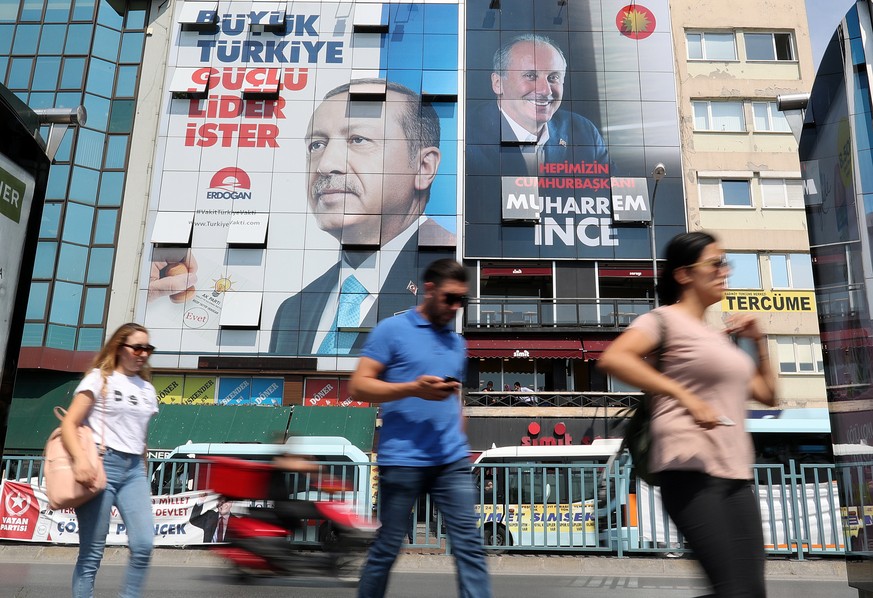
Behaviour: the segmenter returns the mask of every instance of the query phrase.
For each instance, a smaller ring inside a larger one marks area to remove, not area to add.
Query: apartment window
[[[686,38],[689,60],[732,61],[737,59],[736,53],[735,38],[733,32],[720,33],[712,32],[686,32]]]
[[[727,283],[728,288],[733,289],[762,289],[758,257],[755,253],[727,253],[726,256],[730,265],[730,272]]]
[[[777,33],[773,32],[763,33],[751,33],[745,32],[744,36],[747,60],[752,61],[795,61],[795,56],[793,46],[792,37],[790,33]]]
[[[815,374],[823,372],[823,363],[821,345],[818,337],[806,336],[793,336],[789,337],[777,337],[777,354],[779,362],[780,373],[802,373]]]
[[[761,179],[760,184],[762,199],[762,204],[764,208],[804,208],[803,184],[801,180],[791,179],[779,179]]]
[[[701,207],[752,207],[750,181],[741,179],[699,178],[700,200]]]
[[[743,109],[743,101],[694,101],[693,106],[695,131],[718,131],[741,132],[746,130]]]
[[[810,289],[814,288],[812,269],[810,254],[804,253],[789,253],[785,254],[771,254],[770,261],[772,284],[774,289]]]
[[[752,106],[754,121],[754,127],[755,131],[763,131],[790,132],[790,127],[783,113],[778,110],[776,102],[752,102]]]

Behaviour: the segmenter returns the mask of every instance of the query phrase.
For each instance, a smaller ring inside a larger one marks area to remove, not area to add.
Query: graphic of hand
[[[197,263],[191,251],[187,249],[184,254],[175,256],[167,254],[159,254],[156,250],[151,266],[148,293],[148,302],[164,296],[169,296],[169,300],[174,303],[183,303],[195,295],[195,285],[197,281]]]

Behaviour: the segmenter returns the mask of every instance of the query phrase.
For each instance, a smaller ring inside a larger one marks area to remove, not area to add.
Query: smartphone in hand
[[[444,377],[443,381],[448,383],[459,382],[460,382],[458,379],[451,376],[448,376]]]

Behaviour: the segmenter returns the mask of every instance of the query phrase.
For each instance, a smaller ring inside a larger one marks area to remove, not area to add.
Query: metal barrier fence
[[[615,460],[610,464],[501,464],[473,465],[472,471],[477,490],[479,526],[486,548],[499,551],[604,553],[624,556],[636,553],[663,553],[673,556],[687,551],[682,538],[661,508],[658,490],[633,479],[631,468]],[[873,542],[873,506],[858,497],[840,498],[836,482],[838,474],[862,480],[872,464],[859,464],[843,468],[832,465],[799,465],[793,460],[787,465],[756,465],[753,489],[759,498],[767,554],[789,556],[801,560],[810,556],[843,555],[848,551],[869,550]],[[286,474],[289,494],[316,500],[339,497],[312,489],[320,476],[329,475],[345,483],[350,489],[338,496],[355,502],[357,513],[378,518],[378,505],[371,463],[325,463],[321,474]],[[173,494],[209,487],[207,462],[195,459],[151,460],[148,468],[154,494]],[[442,518],[427,496],[417,504],[410,515],[409,542],[412,546],[450,550]],[[2,478],[43,484],[43,457],[4,456],[2,463]],[[848,521],[841,520],[841,505],[853,505],[842,510]]]

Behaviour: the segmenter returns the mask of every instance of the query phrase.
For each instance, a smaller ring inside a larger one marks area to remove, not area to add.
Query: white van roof
[[[534,446],[513,446],[493,448],[482,452],[476,460],[476,464],[485,459],[503,459],[507,458],[520,459],[528,458],[532,460],[555,458],[592,457],[612,456],[619,451],[622,442],[622,438],[610,438],[606,439],[596,439],[589,445],[556,445]]]
[[[284,444],[260,443],[191,443],[179,446],[171,451],[167,458],[174,458],[190,455],[202,456],[209,455],[252,457],[262,456],[269,457],[285,453],[325,457],[338,456],[345,456],[354,462],[369,462],[367,455],[344,437],[324,436],[299,436],[290,438]]]

